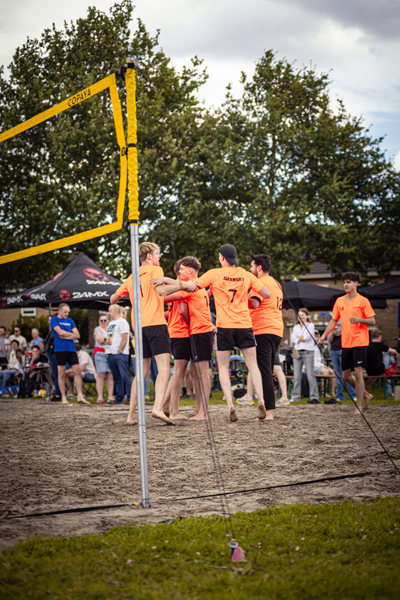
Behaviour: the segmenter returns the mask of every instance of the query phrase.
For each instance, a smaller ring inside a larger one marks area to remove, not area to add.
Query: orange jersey
[[[185,338],[189,337],[189,326],[179,313],[178,306],[181,302],[177,301],[170,303],[171,307],[169,314],[168,321],[168,327],[170,338]]]
[[[347,295],[339,297],[336,301],[333,308],[332,317],[335,321],[341,320],[341,338],[342,348],[350,348],[368,346],[369,344],[368,326],[361,323],[351,324],[350,317],[369,318],[375,315],[369,300],[357,293],[356,297],[351,301],[346,300]]]
[[[202,289],[194,293],[190,293],[185,291],[180,291],[178,292],[182,297],[187,299],[190,322],[190,335],[213,331],[214,327],[211,320],[211,314],[208,294],[206,290]]]
[[[160,266],[148,265],[143,265],[139,267],[141,302],[141,309],[142,327],[158,325],[166,325],[164,313],[164,301],[162,296],[159,296],[152,284],[150,284],[150,279],[155,278],[159,278],[164,276],[163,270]],[[132,276],[131,274],[116,292],[121,297],[129,296],[133,307],[133,293]],[[132,324],[134,328],[134,316],[132,311]]]
[[[250,313],[252,322],[253,330],[255,335],[264,334],[272,334],[282,338],[284,326],[282,316],[283,294],[282,289],[279,283],[272,277],[268,275],[260,278],[259,281],[270,290],[271,297],[267,299],[250,292],[249,297],[255,296],[261,300],[260,305],[255,309],[250,309]]]
[[[223,267],[210,270],[195,280],[204,288],[212,285],[217,315],[216,323],[217,327],[238,329],[251,328],[252,324],[248,304],[248,290],[250,288],[256,292],[260,292],[263,287],[263,283],[250,273],[240,267]]]

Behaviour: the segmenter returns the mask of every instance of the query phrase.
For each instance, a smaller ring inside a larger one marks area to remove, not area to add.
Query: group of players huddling
[[[273,379],[274,360],[283,334],[283,320],[282,316],[283,294],[280,284],[270,275],[271,261],[267,254],[251,255],[250,272],[239,266],[235,246],[224,244],[219,250],[220,268],[211,269],[199,277],[201,263],[194,256],[188,256],[175,263],[176,280],[165,277],[160,264],[160,249],[155,243],[145,242],[139,246],[140,266],[139,272],[140,280],[144,378],[148,376],[152,355],[156,360],[158,372],[155,388],[155,399],[152,416],[170,424],[179,419],[206,420],[211,387],[209,364],[211,359],[214,337],[214,327],[211,317],[209,294],[213,294],[216,311],[216,353],[220,384],[229,408],[229,420],[234,423],[238,419],[233,403],[228,361],[235,346],[240,349],[252,380],[258,400],[258,421],[272,421],[275,402]],[[364,410],[368,405],[370,395],[365,393],[358,371],[364,366],[368,335],[368,325],[374,324],[374,313],[368,301],[357,293],[358,276],[354,273],[346,273],[343,277],[345,289],[350,287],[350,294],[338,299],[333,311],[333,318],[322,337],[321,342],[341,317],[343,331],[348,332],[349,347],[343,376],[352,380],[356,387],[358,414],[365,398]],[[179,397],[183,379],[190,359],[193,364],[192,372],[195,386],[196,404],[194,412],[187,417],[179,413]],[[132,274],[111,297],[110,301],[113,305],[128,294],[133,307]],[[131,389],[130,408],[126,424],[136,425],[137,389],[135,377]],[[172,303],[167,325],[164,312],[164,303]],[[174,358],[174,375],[169,380],[171,351]]]

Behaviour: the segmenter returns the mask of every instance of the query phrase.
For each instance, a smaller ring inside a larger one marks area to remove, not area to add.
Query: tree
[[[230,169],[219,169],[227,197],[235,200],[237,217],[251,234],[254,247],[272,256],[275,275],[291,277],[307,273],[314,259],[328,264],[336,275],[346,270],[355,269],[365,275],[369,269],[375,269],[384,277],[392,269],[400,266],[400,255],[395,233],[399,223],[399,175],[385,158],[380,148],[381,139],[372,139],[360,120],[350,117],[341,102],[333,110],[328,95],[329,77],[307,68],[297,69],[285,60],[277,60],[273,52],[268,50],[257,64],[253,78],[250,82],[242,75],[244,90],[242,98],[235,99],[229,94],[220,115],[221,127],[231,132],[221,149],[221,162]],[[242,236],[240,247],[244,255],[251,253],[252,245]]]
[[[186,154],[174,137],[166,115],[171,112],[188,125],[202,114],[194,93],[205,80],[205,73],[199,71],[200,61],[193,59],[191,68],[185,68],[179,74],[158,46],[158,35],[151,37],[140,20],[133,37],[129,29],[133,8],[131,0],[121,0],[108,15],[89,7],[87,18],[64,24],[63,30],[46,29],[40,40],[28,40],[25,45],[17,49],[10,67],[10,78],[0,77],[0,115],[3,131],[15,126],[112,73],[125,63],[127,56],[134,55],[152,79],[151,90],[142,76],[138,81],[138,122],[141,204],[143,224],[159,216],[157,206],[152,201],[161,181],[171,189],[169,182],[179,178],[179,156]],[[119,156],[111,106],[107,93],[103,92],[48,121],[0,144],[0,175],[2,182],[0,194],[0,243],[3,255],[103,225],[114,220],[119,181]],[[117,274],[124,275],[130,265],[126,233],[122,231],[83,244],[0,267],[1,291],[14,286],[27,287],[46,275],[50,277],[63,268],[73,250],[81,250],[105,268]],[[125,87],[120,85],[120,95],[125,115]]]

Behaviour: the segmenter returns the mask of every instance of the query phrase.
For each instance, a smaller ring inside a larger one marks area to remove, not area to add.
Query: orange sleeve
[[[340,319],[340,314],[338,306],[339,306],[340,302],[340,298],[338,298],[335,302],[332,313],[332,319],[336,321],[339,321]]]
[[[203,289],[209,287],[213,282],[214,277],[213,276],[214,269],[211,269],[205,273],[200,277],[195,279],[196,282],[200,284]]]
[[[189,292],[188,292],[184,290],[179,290],[177,293],[183,298],[181,299],[185,299],[193,293]]]
[[[132,275],[130,275],[115,293],[121,298],[126,297],[129,293],[129,284],[132,288]]]
[[[259,292],[260,292],[264,285],[258,278],[253,275],[254,274],[249,273],[250,279],[250,286],[254,291]]]

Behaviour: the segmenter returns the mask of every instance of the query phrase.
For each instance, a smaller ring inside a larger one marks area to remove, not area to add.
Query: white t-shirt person
[[[85,366],[84,371],[84,373],[89,373],[93,375],[95,379],[97,378],[97,374],[94,367],[92,359],[89,354],[85,351],[81,350],[77,353],[78,357],[79,363],[80,366],[84,365]]]
[[[118,354],[121,344],[122,338],[122,334],[128,333],[128,336],[126,344],[123,350],[122,354],[129,355],[129,325],[127,321],[122,317],[117,319],[109,322],[107,332],[107,339],[105,353],[108,354]]]

